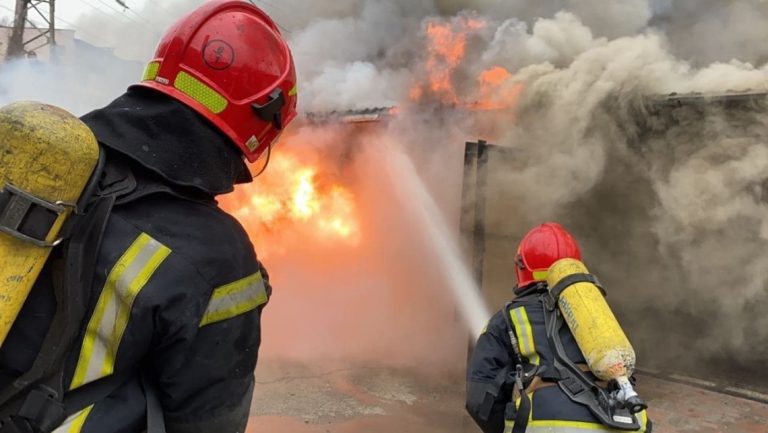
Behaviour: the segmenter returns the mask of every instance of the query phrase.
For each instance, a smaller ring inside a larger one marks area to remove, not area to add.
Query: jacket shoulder
[[[254,248],[246,232],[236,219],[214,205],[186,200],[163,194],[157,194],[114,208],[113,217],[131,225],[169,248],[174,255],[183,259],[196,269],[201,276],[213,285],[225,284],[234,280],[257,272],[259,269]]]
[[[507,322],[505,318],[505,314],[507,314],[506,308],[502,308],[502,309],[496,312],[489,320],[486,327],[486,332],[489,332],[495,335],[505,335],[508,330]]]

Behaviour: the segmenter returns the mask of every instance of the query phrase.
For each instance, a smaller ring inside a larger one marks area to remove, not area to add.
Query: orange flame
[[[468,108],[479,110],[503,110],[514,106],[523,88],[522,83],[509,84],[509,80],[513,78],[512,74],[504,68],[499,66],[496,66],[484,71],[479,75],[478,80],[480,86],[477,101],[471,104],[468,104]]]
[[[426,30],[428,55],[426,65],[428,77],[426,85],[416,84],[410,89],[410,96],[412,100],[418,101],[426,94],[434,95],[440,102],[451,104],[458,104],[459,100],[454,87],[452,76],[465,57],[467,37],[472,32],[486,27],[486,22],[480,19],[463,16],[450,22],[432,21],[427,23]]]
[[[314,241],[342,241],[354,246],[359,242],[360,232],[354,195],[317,162],[312,164],[302,161],[298,155],[289,153],[290,146],[281,146],[280,152],[274,154],[267,170],[251,184],[241,185],[231,194],[220,198],[221,207],[236,217],[255,241],[263,242],[276,236],[293,235],[300,239],[310,238]],[[262,245],[257,245],[262,252]]]
[[[506,80],[512,76],[505,68],[499,66],[495,66],[481,73],[478,79],[479,79],[481,86],[486,87],[493,87],[498,86]]]
[[[466,57],[467,38],[473,33],[485,28],[488,24],[483,20],[467,16],[463,16],[451,21],[432,21],[427,23],[426,30],[428,56],[426,63],[426,78],[424,83],[417,83],[411,87],[409,94],[411,100],[418,102],[429,95],[442,103],[460,107],[471,110],[498,110],[513,107],[522,89],[522,84],[511,84],[512,74],[501,66],[495,66],[480,73],[477,79],[480,86],[468,90],[469,94],[464,97],[459,96],[454,83],[454,76],[461,66]]]

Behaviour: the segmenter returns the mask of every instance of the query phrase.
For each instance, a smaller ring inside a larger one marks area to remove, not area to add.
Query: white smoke
[[[576,56],[597,45],[606,43],[605,39],[595,39],[590,29],[579,21],[575,15],[565,12],[558,12],[553,19],[543,19],[537,20],[530,31],[527,24],[515,18],[503,22],[496,30],[492,40],[483,54],[482,58],[485,65],[499,65],[511,70],[518,70],[527,65],[547,63],[565,66],[571,63]]]
[[[159,39],[165,30],[169,26],[181,16],[187,13],[196,6],[202,4],[205,0],[167,0],[165,1],[145,1],[140,8],[123,10],[122,13],[106,12],[99,10],[94,10],[85,14],[76,21],[76,30],[82,33],[82,37],[88,40],[97,36],[98,40],[91,40],[94,45],[112,47],[115,51],[115,55],[120,58],[147,63]]]
[[[137,62],[126,62],[101,52],[82,51],[77,54],[76,61],[70,63],[46,64],[41,61],[25,59],[10,61],[0,65],[0,106],[18,100],[35,100],[59,106],[75,114],[80,115],[98,107],[104,106],[117,96],[141,75],[144,65]]]

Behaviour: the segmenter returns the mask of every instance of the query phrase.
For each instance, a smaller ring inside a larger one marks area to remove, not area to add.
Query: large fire
[[[299,239],[311,236],[311,242],[319,241],[340,242],[354,246],[360,241],[360,231],[354,194],[332,176],[323,163],[316,159],[310,162],[292,150],[291,145],[283,145],[273,154],[267,170],[252,183],[239,186],[234,193],[220,198],[221,206],[240,221],[254,240],[260,244],[276,237],[284,239],[287,234]],[[256,245],[263,252],[262,245]]]
[[[221,199],[222,207],[236,217],[245,227],[261,251],[265,250],[263,244],[275,239],[279,246],[287,236],[302,242],[318,242],[327,241],[349,245],[357,245],[362,237],[358,211],[353,192],[338,180],[329,166],[333,162],[320,157],[309,157],[288,138],[275,153],[266,172],[253,183],[241,186],[233,193]],[[450,20],[432,19],[425,24],[425,41],[427,56],[422,73],[410,90],[410,99],[415,102],[428,100],[467,110],[504,110],[514,107],[523,87],[508,70],[500,66],[493,66],[479,72],[474,79],[467,79],[466,72],[477,69],[463,63],[466,58],[469,38],[487,28],[487,23],[481,18],[465,15]],[[358,122],[370,119],[364,116],[353,120],[338,119],[342,122]],[[397,117],[399,111],[395,106],[386,114]]]

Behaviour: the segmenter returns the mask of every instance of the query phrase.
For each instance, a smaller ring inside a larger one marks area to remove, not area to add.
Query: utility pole
[[[12,33],[9,39],[7,55],[8,58],[21,57],[34,53],[35,50],[47,45],[55,45],[55,0],[16,0],[15,14]],[[29,19],[29,12],[42,19],[44,26],[39,28],[33,21]],[[29,39],[25,39],[25,30],[28,27],[34,29],[33,35],[28,35]]]

